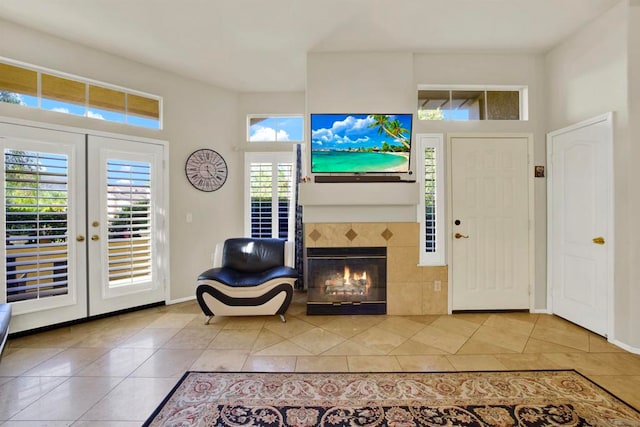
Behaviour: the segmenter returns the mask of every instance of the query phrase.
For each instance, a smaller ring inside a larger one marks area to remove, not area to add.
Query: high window
[[[417,150],[419,159],[416,164],[417,174],[421,184],[422,196],[418,208],[421,227],[420,244],[420,265],[445,265],[445,256],[444,185],[444,166],[445,162],[443,154],[443,136],[439,134],[417,134],[418,144]]]
[[[276,238],[289,239],[289,223],[290,207],[293,196],[293,153],[284,152],[258,153],[252,152],[245,155],[246,186],[245,209],[245,234],[250,237],[265,238]]]
[[[40,69],[34,66],[0,61],[0,102],[3,102],[97,119],[155,129],[162,129],[161,112],[162,101],[160,97],[150,95],[49,70]]]
[[[249,115],[247,118],[247,140],[251,142],[299,142],[303,141],[304,129],[304,124],[303,115],[293,114],[289,115]]]
[[[456,87],[420,86],[418,90],[418,120],[459,120],[463,121],[480,120],[527,120],[527,87]]]

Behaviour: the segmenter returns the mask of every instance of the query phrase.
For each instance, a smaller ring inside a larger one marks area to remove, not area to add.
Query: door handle
[[[468,235],[464,235],[460,233],[455,233],[454,237],[457,239],[464,238],[466,239],[470,237]]]
[[[92,241],[96,241],[99,240],[99,236],[97,235],[92,235],[91,238]]]
[[[605,244],[605,239],[602,237],[596,237],[592,239],[592,240],[594,244],[603,245]]]
[[[78,235],[76,238],[77,241],[79,242],[83,242],[85,239],[86,238],[82,235]]]

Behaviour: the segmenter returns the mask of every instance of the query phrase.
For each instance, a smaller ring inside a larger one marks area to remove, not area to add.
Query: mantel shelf
[[[416,206],[420,199],[419,185],[415,182],[399,182],[361,183],[304,183],[300,185],[299,202],[303,206]]]

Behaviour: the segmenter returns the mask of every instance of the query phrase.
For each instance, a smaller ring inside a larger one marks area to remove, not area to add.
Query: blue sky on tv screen
[[[349,149],[382,147],[384,142],[390,145],[403,145],[385,132],[379,132],[379,127],[375,125],[375,121],[372,115],[362,114],[311,114],[311,136],[312,150],[318,151],[335,150],[349,150]],[[403,134],[410,140],[411,136],[412,114],[396,114],[394,115],[387,115],[390,121],[398,120],[407,132]]]

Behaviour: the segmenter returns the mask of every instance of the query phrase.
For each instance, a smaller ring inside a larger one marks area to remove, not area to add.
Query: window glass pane
[[[452,107],[451,120],[485,120],[485,114],[484,91],[452,91]]]
[[[487,91],[487,100],[488,120],[520,120],[520,91]]]
[[[89,87],[89,103],[88,117],[96,118],[116,122],[125,123],[125,93],[119,91],[91,85]]]
[[[84,83],[55,76],[46,74],[41,74],[42,96],[42,108],[59,112],[78,115],[85,115],[86,89],[86,84]]]
[[[151,243],[152,227],[151,215],[152,211],[151,194],[151,167],[150,163],[119,160],[107,160],[107,176],[108,184],[107,188],[108,230],[109,287],[119,287],[152,280],[152,247]]]
[[[446,90],[420,90],[418,93],[418,120],[447,120],[449,116],[449,110],[450,106],[449,102],[450,98],[450,91]]]
[[[303,119],[302,115],[290,116],[249,116],[248,140],[252,142],[278,142],[303,141]]]
[[[8,302],[39,299],[68,293],[67,260],[69,251],[67,236],[68,189],[68,156],[59,154],[10,150],[4,150],[6,253],[6,296]]]

